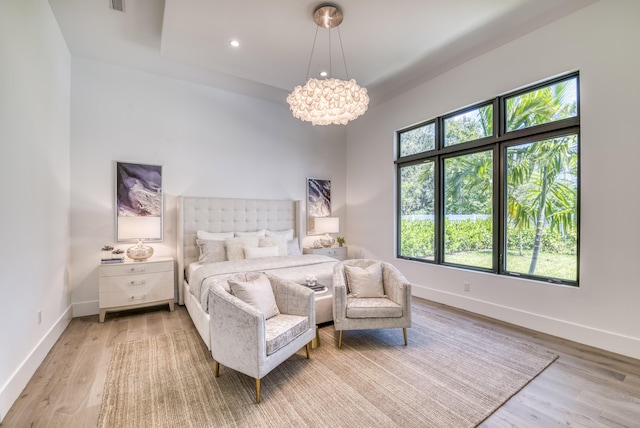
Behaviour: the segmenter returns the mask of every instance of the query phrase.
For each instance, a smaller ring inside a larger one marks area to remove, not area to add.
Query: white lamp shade
[[[314,232],[318,234],[339,233],[339,218],[335,217],[316,217],[314,220]]]
[[[162,224],[161,217],[157,216],[153,217],[137,216],[123,216],[117,218],[117,237],[118,241],[141,239],[146,240],[162,240]]]

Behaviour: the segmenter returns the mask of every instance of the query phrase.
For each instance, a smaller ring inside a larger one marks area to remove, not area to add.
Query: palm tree
[[[577,135],[569,136],[522,145],[508,151],[507,169],[509,186],[507,207],[509,220],[519,232],[535,226],[535,234],[532,256],[528,273],[534,275],[542,242],[542,236],[545,227],[565,232],[570,231],[575,225],[576,188],[577,154]],[[520,188],[520,193],[514,190]]]

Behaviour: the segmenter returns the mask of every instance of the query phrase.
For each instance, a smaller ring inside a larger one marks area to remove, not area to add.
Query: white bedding
[[[208,295],[209,283],[218,277],[235,273],[257,271],[267,272],[298,283],[304,283],[308,275],[312,275],[316,277],[319,283],[331,289],[333,267],[338,260],[325,256],[319,255],[295,255],[293,256],[279,256],[201,264],[201,263],[194,264],[193,269],[189,266],[189,285],[188,290],[199,303],[203,311],[208,313]]]

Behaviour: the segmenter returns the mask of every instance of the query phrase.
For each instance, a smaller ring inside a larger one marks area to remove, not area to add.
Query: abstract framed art
[[[115,222],[116,228],[116,242],[126,242],[141,239],[148,242],[158,242],[163,240],[163,202],[162,179],[162,166],[122,162],[116,162]]]
[[[307,178],[307,234],[312,235],[316,234],[314,226],[314,218],[319,217],[327,217],[331,216],[331,181],[329,180],[314,178]]]

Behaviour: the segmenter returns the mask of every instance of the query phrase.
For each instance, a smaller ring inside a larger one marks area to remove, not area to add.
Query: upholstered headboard
[[[183,305],[183,285],[185,269],[189,264],[198,260],[199,254],[199,249],[196,243],[196,234],[198,230],[213,232],[237,232],[253,231],[261,229],[282,230],[293,228],[295,237],[301,238],[300,201],[287,200],[241,199],[228,198],[196,197],[179,196],[177,200],[177,245],[178,267],[178,287],[179,303]]]

